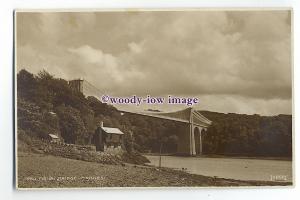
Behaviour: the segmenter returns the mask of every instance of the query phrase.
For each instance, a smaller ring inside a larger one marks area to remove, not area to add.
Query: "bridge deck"
[[[156,113],[151,113],[135,112],[122,110],[118,110],[122,113],[135,114],[150,117],[161,119],[174,121],[184,123],[197,125],[203,127],[208,127],[210,124],[212,122],[201,115],[207,122],[204,122],[200,124],[198,123],[194,120],[193,119],[191,123],[188,119],[175,118],[174,116],[173,118],[174,114],[174,113],[164,113],[160,112]],[[172,115],[170,116],[165,116],[167,115]],[[176,113],[178,112],[174,112]],[[209,124],[206,124],[207,123]]]
[[[160,115],[155,114],[157,113],[150,113],[136,112],[132,112],[130,111],[118,110],[123,113],[134,114],[145,116],[157,118],[162,119],[174,121],[185,123],[190,123],[189,120],[182,119],[171,117]],[[157,114],[161,114],[163,113],[159,113]]]

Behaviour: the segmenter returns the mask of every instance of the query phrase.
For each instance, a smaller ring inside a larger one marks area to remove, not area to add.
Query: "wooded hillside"
[[[59,78],[54,77],[45,71],[35,75],[25,70],[21,70],[17,76],[17,89],[18,131],[23,132],[33,137],[40,138],[44,138],[50,133],[55,133],[63,138],[66,143],[79,144],[91,144],[96,124],[103,120],[105,126],[112,127],[117,127],[125,133],[125,147],[130,150],[132,143],[135,150],[142,152],[159,152],[160,143],[163,143],[163,152],[168,153],[175,153],[178,141],[178,137],[176,135],[179,124],[175,122],[156,119],[135,115],[121,115],[114,107],[102,103],[94,97],[84,97],[83,94],[73,91],[69,86],[67,81]],[[227,114],[205,111],[200,112],[214,122],[204,137],[204,153],[209,154],[261,156],[286,156],[290,157],[292,154],[292,117],[289,115],[281,115],[269,117],[254,115]],[[131,138],[130,133],[134,136]]]

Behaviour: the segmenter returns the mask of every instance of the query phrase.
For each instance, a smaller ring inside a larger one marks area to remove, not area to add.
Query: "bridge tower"
[[[177,134],[179,143],[178,142],[177,153],[181,155],[192,155],[190,156],[202,155],[203,147],[203,136],[207,130],[211,123],[211,121],[206,118],[198,112],[192,108],[188,108],[186,109],[181,111],[183,116],[188,116],[188,123],[182,124],[182,125],[180,129]]]
[[[125,113],[136,114],[151,117],[157,118],[165,120],[169,120],[174,121],[178,123],[178,128],[176,132],[177,138],[178,136],[177,154],[181,155],[185,155],[194,156],[202,154],[202,149],[203,136],[205,132],[212,122],[206,118],[197,111],[192,108],[188,108],[186,109],[174,112],[165,113],[157,112],[148,113],[142,112],[138,112],[122,111],[120,112]]]
[[[89,82],[85,79],[80,78],[78,79],[74,79],[69,81],[68,83],[70,87],[71,88],[75,91],[82,93],[85,97],[92,96],[100,100],[100,96],[106,93],[104,93],[95,86]]]
[[[77,79],[71,80],[69,82],[69,86],[74,90],[81,93],[84,93],[83,88],[83,84],[84,80],[80,78],[81,79]]]

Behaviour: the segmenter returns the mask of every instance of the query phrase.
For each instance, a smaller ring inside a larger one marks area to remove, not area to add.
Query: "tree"
[[[17,92],[18,98],[28,99],[29,100],[33,101],[36,96],[37,82],[37,81],[34,76],[34,75],[28,72],[24,69],[22,69],[17,75]]]
[[[62,105],[56,108],[56,109],[60,122],[60,127],[61,135],[66,143],[77,144],[84,144],[87,137],[89,137],[88,133],[83,121],[80,116],[80,112],[76,109],[75,109],[70,106],[66,106]]]

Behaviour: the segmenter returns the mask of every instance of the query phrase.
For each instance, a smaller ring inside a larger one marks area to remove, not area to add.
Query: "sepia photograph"
[[[177,9],[69,10],[16,10],[14,14],[15,150],[15,170],[16,188],[21,189],[52,188],[161,188],[186,187],[289,187],[294,185],[293,158],[293,47],[293,9],[227,9]]]

